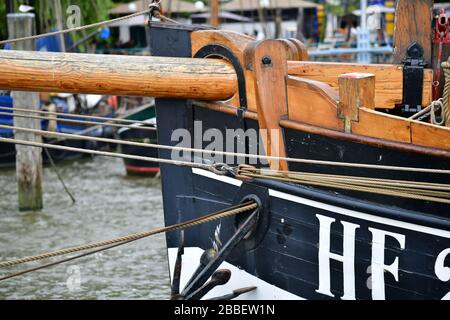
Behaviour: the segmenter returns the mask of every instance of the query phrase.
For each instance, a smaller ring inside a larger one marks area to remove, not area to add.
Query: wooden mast
[[[202,100],[224,100],[234,96],[237,91],[237,76],[233,67],[223,60],[129,56],[100,55],[65,53],[6,51],[0,51],[0,64],[2,68],[0,79],[0,89],[11,91],[17,90],[24,91],[86,93],[127,96],[148,96],[162,98],[197,99]]]
[[[219,15],[220,9],[219,0],[210,0],[211,19],[210,23],[212,27],[217,28],[219,28],[220,24],[220,20]]]
[[[432,22],[433,18],[432,13],[434,2],[434,0],[398,0],[397,3],[395,23],[394,50],[394,64],[401,64],[406,55],[407,49],[414,41],[420,44],[424,50],[424,59],[430,68],[432,65]]]

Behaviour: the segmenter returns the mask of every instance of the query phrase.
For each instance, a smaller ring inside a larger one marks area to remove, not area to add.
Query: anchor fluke
[[[248,287],[244,288],[238,289],[234,291],[231,294],[220,297],[218,297],[210,299],[208,299],[212,301],[219,300],[232,300],[242,295],[256,290],[258,288],[256,287]]]
[[[224,285],[228,283],[232,275],[230,270],[224,269],[223,270],[219,270],[215,272],[212,276],[210,281],[190,295],[186,297],[186,300],[199,300],[205,296],[207,294],[213,289],[218,286]]]

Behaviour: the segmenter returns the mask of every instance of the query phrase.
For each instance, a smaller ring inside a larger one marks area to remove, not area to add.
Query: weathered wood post
[[[16,168],[18,185],[19,203],[20,210],[39,210],[43,208],[42,179],[42,152],[41,148],[22,146],[16,145]],[[35,24],[35,18],[34,14],[8,14],[7,18],[10,38],[16,38],[29,36],[34,34]],[[39,94],[31,92],[13,92],[12,96],[14,108],[21,108],[35,110],[39,110]],[[14,121],[15,126],[41,130],[40,120],[21,118],[15,118]],[[41,142],[41,137],[34,134],[21,132],[15,132],[15,138],[17,139],[37,142]],[[34,41],[24,41],[12,43],[12,49],[19,50],[34,50]]]
[[[53,0],[53,10],[55,15],[56,21],[57,30],[60,31],[64,29],[63,18],[63,13],[62,9],[61,0]],[[64,33],[59,35],[60,48],[62,52],[66,52],[66,46]]]

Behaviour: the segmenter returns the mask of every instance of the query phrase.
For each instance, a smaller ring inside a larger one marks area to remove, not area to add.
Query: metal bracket
[[[246,89],[246,84],[245,73],[243,68],[237,56],[228,48],[220,44],[210,44],[200,49],[194,56],[194,58],[221,58],[226,60],[232,64],[236,72],[238,80],[238,84],[239,102],[240,106],[237,110],[237,116],[239,120],[241,129],[245,132],[247,131],[247,124],[245,118],[245,112],[247,111],[248,103]],[[247,155],[249,148],[249,142],[246,136],[245,138],[245,152]],[[245,163],[248,163],[248,159],[245,159]]]
[[[407,48],[407,55],[403,62],[404,65],[403,70],[403,105],[402,114],[414,114],[422,110],[423,91],[424,69],[427,64],[426,63],[423,56],[425,51],[423,49],[416,41]]]
[[[250,232],[257,222],[258,210],[255,210],[247,219],[236,232],[228,242],[224,246],[218,254],[216,258],[210,262],[190,284],[185,288],[181,294],[184,297],[190,299],[192,294],[202,287],[220,265],[228,258],[231,253],[241,242],[249,232]]]
[[[247,108],[246,82],[245,77],[244,70],[241,65],[239,60],[234,54],[231,50],[222,45],[218,44],[212,44],[206,46],[202,48],[195,54],[194,58],[221,58],[226,60],[232,64],[236,72],[238,80],[238,87],[240,102],[240,107],[238,110],[238,116],[242,119]]]

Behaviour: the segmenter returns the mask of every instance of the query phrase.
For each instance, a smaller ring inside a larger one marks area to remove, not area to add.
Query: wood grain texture
[[[0,64],[2,68],[0,75],[0,88],[6,90],[87,93],[126,96],[147,96],[163,98],[197,99],[202,100],[224,100],[233,96],[237,91],[237,76],[232,66],[222,60],[210,59],[168,58],[128,56],[100,55],[63,53],[9,51],[0,51]]]
[[[340,140],[344,140],[381,147],[408,152],[410,152],[432,156],[442,157],[450,159],[450,149],[442,149],[424,146],[409,144],[411,143],[402,143],[388,140],[353,134],[350,134],[328,129],[326,129],[290,120],[283,120],[279,122],[283,128],[287,128],[313,134],[321,135]]]
[[[297,77],[289,76],[287,81],[288,97],[288,118],[291,120],[330,129],[344,131],[344,122],[337,117],[338,111],[339,95],[334,89],[322,82],[315,81]]]
[[[352,132],[352,122],[359,121],[359,109],[363,107],[374,109],[375,103],[374,97],[375,95],[375,75],[368,73],[350,73],[339,76],[339,94],[338,117],[344,120],[345,132],[349,133]]]
[[[417,145],[443,149],[450,150],[450,127],[440,127],[433,125],[421,122],[411,121],[411,127],[412,143]]]
[[[279,123],[282,117],[288,115],[288,108],[286,84],[287,68],[287,58],[286,47],[281,41],[275,40],[268,40],[266,41],[252,43],[245,52],[246,67],[254,72],[255,86],[254,90],[256,98],[258,119],[261,134],[265,147],[266,154],[270,156],[281,157],[286,157],[285,145],[283,135]],[[270,167],[275,170],[288,170],[288,166],[286,161],[270,161]]]
[[[318,81],[324,82],[336,89],[339,89],[338,77],[342,74],[354,72],[363,73],[370,73],[375,75],[375,106],[378,108],[392,109],[397,104],[402,103],[403,97],[403,70],[401,65],[369,65],[345,63],[330,63],[318,62],[296,61],[288,61],[288,74],[292,75]],[[423,105],[428,106],[432,100],[432,91],[433,73],[431,69],[426,69],[424,76]]]
[[[408,46],[414,42],[418,42],[424,49],[424,58],[430,68],[431,67],[432,53],[432,18],[433,20],[432,10],[434,2],[433,0],[397,0],[397,4],[395,22],[394,47],[394,63],[399,64],[403,62],[401,61],[405,58]]]
[[[306,45],[299,40],[294,38],[289,38],[288,40],[296,46],[299,58],[297,59],[300,61],[307,61],[309,57],[308,49]]]
[[[244,70],[246,70],[244,58],[244,52],[247,46],[255,40],[253,37],[247,36],[233,31],[213,30],[203,30],[199,31],[196,31],[191,34],[192,50],[192,56],[194,57],[199,50],[208,45],[215,44],[221,45],[229,49],[238,59]],[[246,87],[248,108],[256,112],[256,102],[254,94],[253,95],[254,90],[253,75],[246,72]],[[227,103],[236,107],[239,107],[239,93],[237,92]]]
[[[19,209],[24,211],[29,210],[41,210],[43,207],[43,191],[42,186],[43,170],[42,149],[28,146],[16,145],[16,169],[18,189],[18,195]],[[19,14],[8,17],[8,26],[10,37],[15,38],[25,37],[33,35],[35,27],[35,20],[32,16]],[[13,107],[30,110],[39,110],[40,105],[39,94],[34,92],[24,92],[16,91],[12,92],[13,102]],[[40,120],[16,117],[14,120],[14,126],[41,130],[41,125]],[[43,138],[35,134],[24,132],[14,131],[14,138],[27,141],[41,143]],[[30,40],[12,43],[12,49],[17,50],[34,50],[34,41]]]
[[[393,116],[372,110],[365,108],[361,108],[359,111],[359,121],[352,124],[352,131],[351,133],[370,137],[405,143],[411,143],[410,122],[408,119]]]
[[[191,34],[192,50],[192,56],[194,56],[199,50],[208,45],[215,44],[219,44],[224,46],[231,50],[236,56],[238,58],[242,65],[244,65],[244,52],[247,46],[255,40],[254,38],[250,36],[244,35],[240,33],[232,31],[214,30],[202,30],[200,31],[196,31]]]
[[[296,45],[291,41],[287,39],[279,39],[279,41],[281,41],[285,47],[287,56],[287,60],[298,61],[300,61],[300,53],[298,50]]]

